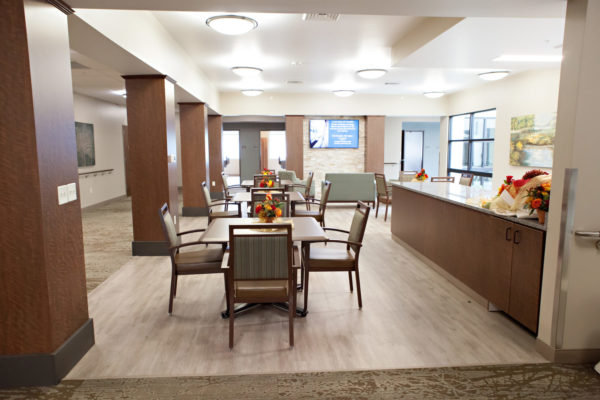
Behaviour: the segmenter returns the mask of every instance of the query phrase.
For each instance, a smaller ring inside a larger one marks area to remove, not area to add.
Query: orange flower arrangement
[[[273,199],[272,195],[269,192],[266,196],[264,201],[255,207],[255,212],[258,217],[263,220],[272,221],[274,218],[281,217],[283,204],[277,199]]]
[[[263,179],[259,184],[260,187],[267,187],[272,188],[274,186],[274,182],[271,180],[269,180]]]
[[[525,207],[530,209],[530,215],[534,210],[543,211],[549,211],[549,202],[551,187],[551,183],[548,182],[534,188],[528,190],[527,197],[528,195],[527,203]]]
[[[263,175],[271,175],[271,172],[266,168],[262,170],[261,173]]]
[[[425,181],[427,178],[428,180],[428,175],[426,173],[424,168],[416,174],[415,179],[419,181]]]

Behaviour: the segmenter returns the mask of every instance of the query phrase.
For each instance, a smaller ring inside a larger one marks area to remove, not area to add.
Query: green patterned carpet
[[[66,381],[55,387],[27,388],[0,391],[0,399],[6,400],[21,399],[177,399],[181,400],[194,399],[444,399],[600,399],[600,377],[590,365],[535,364],[531,365],[495,366],[363,371],[206,377],[121,379]]]

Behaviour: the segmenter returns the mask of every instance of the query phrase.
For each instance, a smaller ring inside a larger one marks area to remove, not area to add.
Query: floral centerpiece
[[[259,219],[264,222],[273,222],[276,218],[281,217],[283,204],[277,199],[273,199],[272,195],[269,193],[267,193],[263,202],[255,206],[255,212]]]
[[[532,188],[527,191],[527,198],[525,208],[530,209],[530,215],[535,211],[537,211],[538,219],[541,224],[545,224],[545,217],[546,213],[549,209],[549,203],[551,187],[551,182],[546,182],[536,187]]]
[[[424,181],[428,179],[428,175],[426,173],[424,168],[423,168],[415,175],[415,179],[418,181]]]
[[[266,187],[271,188],[275,185],[274,184],[273,180],[262,179],[259,184],[259,187],[264,188]]]
[[[271,171],[269,169],[265,168],[261,171],[262,176],[263,175],[271,175]]]

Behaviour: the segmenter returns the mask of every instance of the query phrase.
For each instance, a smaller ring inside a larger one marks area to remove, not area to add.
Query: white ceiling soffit
[[[404,0],[301,0],[228,0],[225,5],[223,0],[72,0],[68,0],[69,5],[74,8],[114,9],[178,11],[258,12],[263,13],[326,13],[380,15],[393,15],[439,17],[516,17],[539,18],[565,17],[566,0]]]

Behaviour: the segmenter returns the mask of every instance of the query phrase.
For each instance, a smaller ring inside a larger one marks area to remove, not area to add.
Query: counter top
[[[493,216],[536,229],[546,231],[546,226],[541,224],[535,219],[520,218],[498,214],[492,211],[477,205],[482,198],[490,199],[494,197],[496,193],[479,188],[444,182],[411,182],[389,181],[392,186],[408,190],[465,207],[489,214]],[[469,199],[475,203],[469,203]]]

